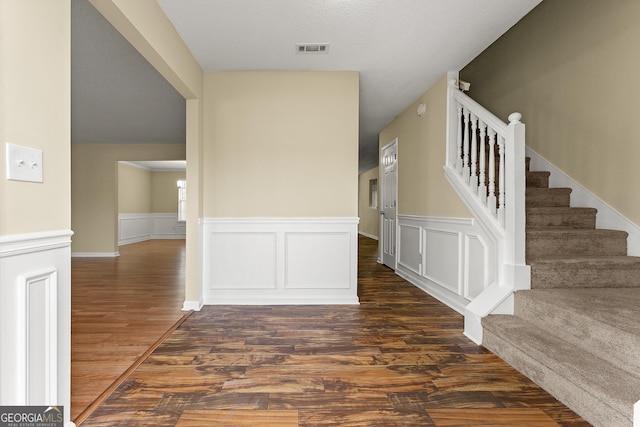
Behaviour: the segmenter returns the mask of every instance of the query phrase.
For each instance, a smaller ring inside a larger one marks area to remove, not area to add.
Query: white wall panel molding
[[[2,343],[0,347],[0,405],[60,405],[70,409],[70,339],[71,287],[70,248],[72,232],[68,230],[5,236],[0,236],[0,336]]]
[[[178,214],[156,213],[150,214],[151,226],[151,239],[186,239],[186,222],[178,222]]]
[[[123,213],[118,215],[118,246],[154,239],[182,239],[186,238],[186,224],[177,221],[177,214],[153,213],[143,213],[135,214]]]
[[[462,314],[466,305],[491,284],[497,277],[496,257],[497,249],[487,234],[473,219],[458,218],[427,217],[404,215],[399,215],[398,262],[397,274],[404,278]]]
[[[204,304],[358,304],[357,289],[357,218],[333,218],[208,218],[200,221],[203,260],[202,269]]]
[[[130,214],[126,213],[118,215],[118,245],[123,245],[143,241],[150,240],[151,236],[152,226],[150,214]]]

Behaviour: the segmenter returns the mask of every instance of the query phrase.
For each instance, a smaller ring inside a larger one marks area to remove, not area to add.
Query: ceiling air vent
[[[329,44],[325,43],[315,43],[313,44],[296,44],[296,52],[303,54],[309,54],[328,53],[329,48]]]

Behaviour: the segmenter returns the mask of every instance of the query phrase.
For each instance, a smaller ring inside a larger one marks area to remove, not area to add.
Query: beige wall
[[[158,144],[126,143],[124,144],[72,144],[72,228],[75,233],[72,248],[72,252],[109,253],[117,252],[118,174],[118,161],[129,160],[185,160],[185,144]]]
[[[379,222],[380,218],[379,197],[379,193],[378,191],[377,205],[378,207],[374,209],[370,208],[370,202],[369,198],[370,194],[370,181],[374,179],[378,181],[379,167],[375,167],[359,175],[359,182],[358,209],[360,222],[358,227],[359,232],[366,233],[367,235],[379,237]]]
[[[379,141],[381,147],[398,137],[398,214],[443,217],[470,217],[471,215],[444,177],[443,166],[445,162],[446,138],[446,107],[447,87],[446,76],[444,76],[429,89],[386,127],[380,132]],[[416,110],[419,103],[426,103],[426,113],[421,117],[417,115]]]
[[[53,230],[70,229],[70,5],[70,1],[32,0],[28,1],[8,0],[0,3],[0,112],[0,189],[0,235],[4,235]],[[31,183],[5,180],[5,142],[36,148],[43,151],[43,183]]]
[[[155,213],[177,213],[178,209],[178,194],[177,181],[186,179],[186,172],[155,171],[151,173],[151,208],[150,212]]]
[[[204,137],[204,211],[204,217],[356,217],[358,195],[358,72],[223,72],[205,74]]]
[[[121,163],[118,163],[118,213],[147,213],[151,212],[151,191],[152,187],[151,174],[149,170]]]
[[[462,70],[461,77],[471,82],[470,95],[506,120],[507,115],[515,110],[521,112],[526,126],[527,145],[598,196],[636,224],[640,224],[640,198],[635,196],[640,177],[637,161],[640,157],[640,146],[637,142],[636,124],[640,115],[640,105],[636,100],[637,87],[634,79],[640,72],[640,55],[635,54],[640,37],[640,2],[633,0],[609,2],[598,0],[545,0],[506,34]]]

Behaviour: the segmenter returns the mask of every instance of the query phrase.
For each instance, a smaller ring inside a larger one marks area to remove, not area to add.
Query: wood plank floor
[[[462,335],[463,320],[461,316],[376,263],[376,241],[360,237],[359,306],[209,306],[193,314],[172,333],[85,422],[82,426],[376,426],[480,426],[585,427],[587,423],[490,352],[474,344]]]
[[[91,404],[185,313],[180,311],[184,300],[184,265],[185,240],[153,240],[119,247],[120,258],[72,258],[72,337],[71,420],[83,420],[83,414]]]

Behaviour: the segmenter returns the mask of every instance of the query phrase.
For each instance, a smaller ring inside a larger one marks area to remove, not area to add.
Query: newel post
[[[506,154],[505,165],[506,169],[505,196],[505,222],[506,240],[504,272],[505,284],[513,286],[515,290],[530,289],[530,268],[526,265],[525,252],[525,193],[526,183],[525,160],[525,125],[521,122],[522,114],[515,112],[510,115],[505,142]]]

